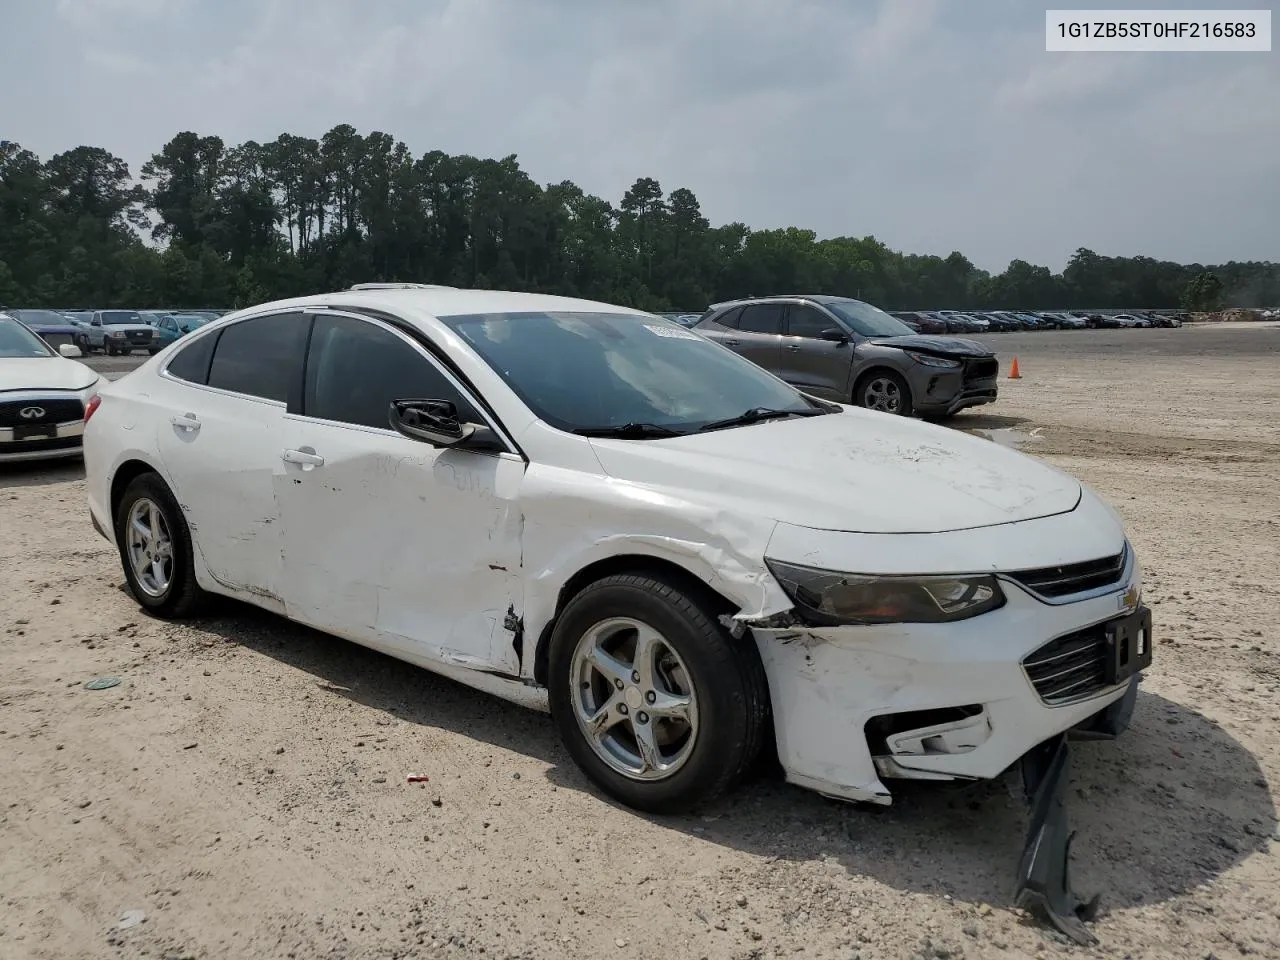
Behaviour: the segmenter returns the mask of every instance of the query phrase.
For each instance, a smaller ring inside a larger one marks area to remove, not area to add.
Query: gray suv
[[[866,302],[842,297],[801,295],[758,298],[714,304],[694,327],[696,331],[746,357],[807,394],[884,412],[933,418],[947,417],[965,408],[993,402],[997,396],[998,361],[994,352],[978,342],[954,337],[919,335],[899,320]]]

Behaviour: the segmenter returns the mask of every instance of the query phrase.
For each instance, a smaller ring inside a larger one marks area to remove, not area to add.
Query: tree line
[[[1050,309],[1273,306],[1280,302],[1280,264],[1265,262],[1185,265],[1142,257],[1109,257],[1079,248],[1061,273],[1017,259],[998,275],[979,269],[958,251],[944,257],[897,252],[871,236],[821,239],[804,228],[753,230],[738,222],[712,227],[689,188],[665,192],[654,178],[638,178],[616,205],[567,181],[541,186],[522,170],[515,155],[490,160],[431,151],[417,157],[389,134],[339,125],[318,139],[283,134],[272,142],[228,146],[221,138],[182,131],[143,165],[136,180],[124,161],[99,147],[80,146],[44,161],[15,142],[0,141],[0,305],[61,307],[236,306],[385,279],[566,294],[656,310],[702,310],[712,301],[793,291],[853,295],[890,309]]]

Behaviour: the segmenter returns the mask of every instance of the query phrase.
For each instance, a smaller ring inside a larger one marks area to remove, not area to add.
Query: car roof
[[[747,297],[719,302],[710,305],[709,309],[716,310],[727,307],[751,303],[775,301],[802,300],[823,304],[838,302],[847,302],[864,303],[856,298],[843,296],[820,294],[776,294],[778,295],[757,296]]]
[[[433,287],[388,287],[357,289],[268,302],[225,315],[221,319],[245,316],[271,310],[320,306],[360,308],[403,314],[410,320],[412,314],[442,317],[476,314],[495,314],[529,312],[591,312],[653,316],[653,314],[613,304],[576,298],[523,292]]]

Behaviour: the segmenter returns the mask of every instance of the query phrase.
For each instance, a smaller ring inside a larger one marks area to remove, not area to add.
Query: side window
[[[268,315],[236,323],[223,329],[214,351],[207,381],[209,386],[287,404],[291,389],[297,383],[301,373],[307,318],[302,312]]]
[[[344,316],[317,316],[308,355],[303,407],[304,416],[346,423],[389,429],[388,408],[394,399],[431,399],[452,401],[464,421],[483,422],[471,404],[463,398],[438,367],[400,337],[371,322]]]
[[[765,334],[780,334],[782,330],[782,318],[785,305],[776,303],[759,303],[746,306],[741,315],[738,326],[743,332],[749,332]]]
[[[811,306],[799,305],[792,305],[788,312],[788,335],[795,337],[819,338],[822,331],[839,326],[835,321],[825,315],[819,310]]]
[[[102,326],[102,319],[100,314],[95,313],[92,317],[91,321],[91,325],[96,326]]]
[[[712,321],[716,325],[728,328],[737,328],[739,320],[743,311],[744,307],[738,307],[727,310]]]
[[[218,334],[214,333],[196,339],[176,353],[166,368],[166,372],[175,377],[193,383],[206,384]]]

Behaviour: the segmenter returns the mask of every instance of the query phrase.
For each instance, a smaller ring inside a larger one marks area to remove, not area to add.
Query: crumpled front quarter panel
[[[659,488],[536,463],[530,465],[520,494],[524,516],[525,636],[537,637],[553,617],[559,593],[566,581],[592,563],[625,554],[663,559],[679,565],[739,606],[742,618],[765,616],[789,608],[792,604],[763,566],[764,550],[776,521],[694,500]],[[533,663],[525,662],[525,672],[531,672]]]

